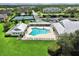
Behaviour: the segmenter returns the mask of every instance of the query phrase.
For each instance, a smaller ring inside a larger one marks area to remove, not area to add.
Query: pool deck
[[[41,27],[31,26],[33,27],[29,27],[27,31],[23,37],[22,40],[55,40],[56,38],[56,36],[52,28],[50,27]],[[41,34],[34,36],[28,34],[32,31],[32,30],[32,28],[45,28],[50,30],[48,34]]]

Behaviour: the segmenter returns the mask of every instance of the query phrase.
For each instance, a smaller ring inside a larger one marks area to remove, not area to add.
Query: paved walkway
[[[36,22],[44,22],[42,20],[34,10],[32,10],[32,13],[34,17]]]

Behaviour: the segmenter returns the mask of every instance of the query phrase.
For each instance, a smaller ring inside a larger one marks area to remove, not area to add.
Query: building
[[[23,35],[27,27],[27,25],[23,23],[19,23],[11,29],[6,32],[6,35],[16,36]]]
[[[5,21],[7,19],[8,15],[12,14],[12,11],[10,10],[0,10],[0,22],[3,21]]]
[[[55,7],[47,7],[49,8],[45,8],[44,7],[43,12],[61,12],[63,10],[61,8]]]
[[[20,7],[15,8],[18,10],[16,12],[20,14],[18,15],[30,15],[31,13],[31,8],[29,7],[22,6]]]
[[[9,15],[13,13],[12,12],[11,10],[0,10],[0,14],[5,14]]]
[[[53,23],[54,28],[56,33],[59,35],[63,34],[64,32],[65,34],[65,28],[59,23]]]
[[[53,24],[54,27],[56,31],[59,35],[66,33],[69,33],[67,34],[72,33],[73,33],[77,30],[79,30],[79,21],[71,21],[68,19],[64,19],[66,20],[63,20],[59,22]]]
[[[0,22],[5,21],[7,17],[7,14],[0,14]]]
[[[66,20],[62,20],[61,22],[63,26],[64,26],[66,30],[64,30],[68,33],[72,33],[76,31],[77,30],[79,30],[79,21],[71,21],[68,19],[64,19]]]
[[[21,16],[26,15],[25,13],[22,13],[20,14]]]

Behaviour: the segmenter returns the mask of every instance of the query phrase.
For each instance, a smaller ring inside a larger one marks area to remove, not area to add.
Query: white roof
[[[79,30],[79,21],[71,21],[67,19],[61,21],[64,26],[66,30],[64,30],[68,33],[75,32],[77,30]]]
[[[32,24],[51,24],[48,22],[31,22],[33,23],[29,23]]]
[[[43,11],[48,12],[54,12],[61,11],[63,9],[56,7],[47,7],[49,8],[44,8]]]
[[[8,14],[0,14],[0,18],[5,18],[7,15]]]
[[[21,13],[21,15],[25,15],[25,13]]]
[[[26,24],[22,23],[18,23],[18,24],[8,31],[7,33],[16,32],[24,32],[27,26]]]
[[[65,28],[59,23],[53,23],[53,24],[55,28],[58,33],[58,34],[62,34],[65,33]]]
[[[24,31],[26,29],[27,25],[23,23],[19,23],[13,28],[16,29],[21,29],[19,30]]]

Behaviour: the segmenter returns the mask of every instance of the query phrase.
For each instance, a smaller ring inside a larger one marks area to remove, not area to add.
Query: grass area
[[[7,56],[47,56],[48,54],[48,47],[52,42],[52,46],[55,47],[55,43],[56,45],[55,41],[44,41],[32,40],[27,40],[29,41],[25,40],[27,41],[18,40],[17,41],[15,37],[4,37],[4,33],[2,32],[3,30],[3,25],[1,22],[0,27],[0,56],[4,56],[2,55]]]

